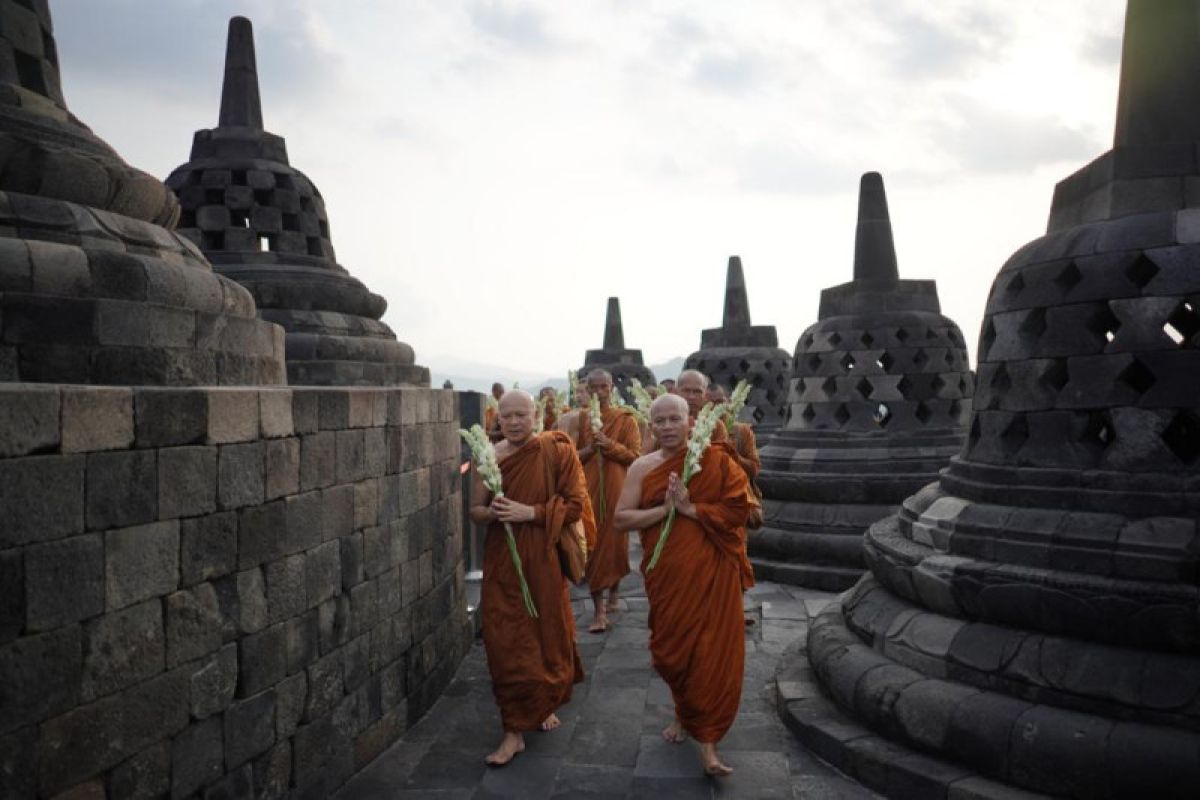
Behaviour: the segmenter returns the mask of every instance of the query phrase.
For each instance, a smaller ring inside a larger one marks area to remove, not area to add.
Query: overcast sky
[[[1119,0],[602,0],[240,0],[51,0],[68,106],[131,163],[162,178],[187,159],[193,132],[217,122],[227,20],[237,13],[254,22],[266,128],[286,138],[292,165],[313,179],[325,198],[339,263],[390,302],[385,319],[425,364],[445,373],[460,361],[503,363],[534,375],[559,375],[601,344],[606,296],[620,296],[627,342],[653,364],[697,349],[702,328],[719,325],[727,257],[742,255],[754,324],[774,324],[787,351],[816,317],[819,290],[851,277],[858,177],[871,169],[884,174],[902,277],[937,279],[944,312],[960,323],[973,352],[989,283],[1011,252],[1044,231],[1053,184],[1110,147],[1124,6]]]

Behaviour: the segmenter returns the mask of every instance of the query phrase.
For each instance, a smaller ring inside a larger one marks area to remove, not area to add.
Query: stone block
[[[279,557],[285,552],[287,540],[287,509],[283,501],[272,502],[243,509],[238,514],[238,563],[241,568],[245,569]]]
[[[300,388],[292,391],[292,412],[294,432],[298,435],[315,433],[320,430],[319,414],[320,390]]]
[[[238,686],[238,696],[245,697],[258,693],[271,687],[286,677],[286,628],[284,624],[276,624],[257,633],[246,636],[239,641],[240,671]]]
[[[354,500],[354,490],[352,485],[341,485],[322,490],[321,497],[322,529],[322,537],[325,542],[350,535],[353,530]]]
[[[23,554],[21,550],[15,548],[0,552],[0,644],[16,638],[25,626],[25,587]],[[340,587],[340,564],[337,581]]]
[[[187,447],[165,448],[158,451],[158,519],[172,519],[210,513],[215,510],[217,485],[217,451],[215,447]]]
[[[365,471],[367,476],[376,477],[384,475],[388,469],[388,444],[386,428],[369,428],[364,431],[364,453]]]
[[[367,479],[354,484],[354,529],[361,529],[377,525],[379,516],[379,482],[374,479]]]
[[[298,492],[300,487],[300,441],[296,438],[282,438],[265,441],[265,496],[267,500],[274,499]]]
[[[253,764],[254,796],[268,800],[287,797],[292,773],[291,742],[281,741],[266,754],[255,760]]]
[[[24,553],[26,629],[31,632],[50,630],[72,622],[89,618],[104,612],[104,548],[99,533],[31,546]]]
[[[329,653],[349,640],[352,618],[350,601],[348,595],[340,595],[324,602],[318,608],[318,619],[320,643],[320,651],[323,655]]]
[[[350,590],[350,595],[352,610],[352,636],[357,636],[368,631],[376,622],[378,618],[378,600],[377,583],[373,581],[365,581]]]
[[[419,560],[419,572],[420,586],[419,591],[422,596],[429,593],[433,587],[433,568],[432,553],[427,551],[422,554]]]
[[[321,506],[322,492],[317,490],[285,498],[286,522],[287,527],[285,553],[297,553],[313,549],[323,541],[322,523],[324,510]]]
[[[171,742],[171,794],[173,798],[186,798],[206,785],[216,781],[224,774],[224,741],[222,721],[216,717],[191,724]]]
[[[341,546],[339,541],[328,541],[310,551],[306,555],[305,577],[306,583],[306,606],[314,607],[339,593],[342,585]]]
[[[206,440],[208,444],[226,444],[258,440],[260,429],[259,392],[252,388],[206,388],[204,392],[207,405],[207,417]]]
[[[109,780],[109,793],[111,797],[132,800],[155,800],[164,796],[170,791],[171,767],[170,742],[160,742],[146,749],[127,760],[114,769]]]
[[[334,651],[307,668],[309,691],[304,714],[305,721],[311,721],[331,713],[337,704],[345,694],[343,686],[343,654],[339,651]]]
[[[301,616],[293,617],[286,622],[287,662],[287,671],[289,675],[305,669],[316,660],[319,654],[319,611],[314,608]]]
[[[251,800],[254,796],[254,776],[252,764],[248,763],[235,770],[228,772],[222,779],[206,788],[202,800]]]
[[[307,671],[295,674],[278,684],[276,688],[276,739],[282,741],[292,736],[298,727],[302,718],[308,690]]]
[[[204,657],[218,650],[222,643],[222,619],[215,590],[210,583],[202,583],[194,587],[168,595],[165,602],[167,641],[167,667],[171,668],[179,664]]]
[[[340,483],[351,483],[367,477],[364,431],[359,429],[337,431],[335,442],[336,480]]]
[[[350,396],[348,391],[344,389],[325,389],[316,393],[319,399],[319,429],[335,431],[347,429],[350,425]]]
[[[373,423],[374,416],[375,396],[380,394],[379,390],[355,387],[347,390],[347,406],[348,427],[355,428],[363,428],[370,427]]]
[[[88,702],[113,693],[163,672],[166,647],[161,606],[156,598],[120,611],[104,615],[85,624],[83,630],[83,667],[81,689],[81,702]]]
[[[399,566],[390,569],[379,576],[378,585],[378,599],[380,616],[385,619],[400,611],[402,604],[402,596],[400,572]]]
[[[269,563],[265,567],[268,603],[268,620],[271,625],[302,613],[306,606],[305,555],[297,555]]]
[[[402,603],[402,607],[407,608],[413,605],[420,593],[420,580],[419,559],[410,559],[400,564]]]
[[[98,299],[95,303],[95,336],[99,344],[112,347],[144,347],[148,341],[162,348],[180,349],[191,347],[196,337],[196,316],[194,311],[182,308],[144,304],[132,305],[126,302]]]
[[[364,580],[364,536],[361,532],[339,538],[342,576],[342,590],[347,591]]]
[[[389,528],[381,525],[364,529],[362,533],[364,554],[363,567],[365,575],[369,578],[374,578],[389,568],[390,564],[391,542]]]
[[[216,653],[204,661],[201,666],[192,673],[190,682],[191,715],[197,719],[205,719],[223,711],[233,700],[237,684],[238,674],[238,659],[237,644],[232,642],[225,645]]]
[[[188,673],[183,670],[175,670],[49,720],[40,726],[38,741],[39,792],[49,795],[105,771],[151,745],[184,729],[188,723]]]
[[[24,728],[75,706],[79,703],[81,680],[81,630],[79,626],[70,626],[57,629],[51,633],[27,636],[0,648],[0,686],[4,686],[4,703],[0,705],[0,735]],[[5,759],[0,749],[0,763]],[[0,786],[4,779],[0,773]]]
[[[58,448],[60,441],[61,394],[58,387],[27,384],[0,384],[0,458],[8,458],[41,452],[51,452]]]
[[[236,589],[239,630],[243,633],[252,633],[262,630],[267,624],[268,612],[265,581],[261,569],[255,568],[238,573],[236,577]]]
[[[139,524],[156,520],[158,499],[156,453],[152,450],[134,450],[91,454],[87,456],[87,524],[89,529],[105,529]]]
[[[175,520],[108,531],[105,535],[105,581],[106,607],[110,610],[122,608],[149,598],[170,593],[179,586],[179,522]]]
[[[230,511],[181,521],[180,584],[186,586],[226,575],[236,569],[238,564],[237,539],[237,513]]]
[[[134,392],[135,426],[136,443],[139,448],[164,447],[205,443],[208,424],[208,409],[205,391],[196,389],[137,388]]]
[[[343,677],[345,690],[348,694],[354,692],[366,681],[370,674],[370,636],[366,633],[355,638],[344,648]]]
[[[218,505],[223,510],[261,504],[264,500],[264,466],[263,445],[259,442],[244,444],[234,444],[224,445],[219,448],[218,461]]]
[[[84,531],[84,515],[85,456],[36,456],[0,461],[0,508],[0,550],[30,543],[54,539]]]
[[[336,479],[336,466],[335,451],[336,434],[330,430],[301,437],[300,450],[300,486],[303,491],[334,485]]]
[[[295,428],[293,421],[293,390],[284,388],[274,388],[259,391],[259,404],[260,436],[267,439],[294,436]]]
[[[275,691],[267,691],[231,705],[224,715],[225,757],[227,766],[231,769],[270,749],[275,742]]]

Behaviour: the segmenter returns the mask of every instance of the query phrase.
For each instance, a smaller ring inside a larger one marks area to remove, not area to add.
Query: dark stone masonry
[[[856,742],[883,737],[874,750],[901,764],[916,750],[935,756],[942,766],[925,770],[931,791],[962,775],[979,774],[1034,792],[1083,798],[1194,797],[1200,781],[1200,419],[1200,112],[1188,99],[1200,92],[1200,4],[1183,0],[1134,0],[1128,4],[1114,149],[1057,185],[1046,235],[1015,252],[996,277],[980,335],[976,406],[962,452],[936,482],[907,499],[899,513],[871,526],[865,541],[870,574],[813,622],[806,647],[813,678],[837,706],[817,709],[799,697],[786,705],[803,737],[871,786],[881,773]]]
[[[850,587],[863,573],[862,534],[870,524],[894,511],[903,499],[931,481],[962,444],[974,386],[964,340],[956,324],[942,314],[933,280],[900,280],[883,180],[878,173],[867,173],[861,177],[853,281],[822,291],[818,321],[800,336],[795,352],[785,425],[761,448],[764,527],[750,533],[748,548],[757,574],[766,579],[838,591]]]
[[[596,350],[587,350],[584,365],[579,371],[579,380],[585,380],[588,372],[592,369],[604,369],[612,374],[614,386],[620,390],[627,401],[631,400],[629,389],[631,379],[638,379],[645,387],[655,383],[655,375],[644,365],[641,350],[625,348],[624,338],[619,301],[617,297],[611,297],[607,300],[605,331],[602,349]]]
[[[755,326],[751,324],[748,299],[741,261],[738,256],[731,256],[728,261],[722,327],[702,330],[700,350],[688,356],[685,362],[685,369],[696,369],[732,391],[739,381],[746,380],[752,387],[740,420],[754,425],[758,439],[762,441],[784,423],[788,385],[791,369],[791,356],[779,347],[775,326]]]
[[[295,385],[429,385],[429,369],[415,364],[412,347],[400,341],[381,318],[388,304],[384,298],[371,292],[336,262],[326,210],[319,190],[302,172],[290,166],[284,138],[264,131],[251,21],[237,16],[230,21],[219,123],[216,128],[196,131],[189,162],[177,168],[165,181],[180,198],[180,233],[196,242],[219,272],[245,286],[254,296],[261,318],[285,328],[288,383]]]

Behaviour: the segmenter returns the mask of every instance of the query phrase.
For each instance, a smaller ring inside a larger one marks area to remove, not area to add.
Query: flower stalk
[[[596,449],[596,455],[598,462],[599,491],[597,523],[602,525],[606,517],[606,496],[604,476],[604,463],[602,451]],[[593,437],[603,429],[603,419],[598,396],[590,395],[588,411],[591,429]]]

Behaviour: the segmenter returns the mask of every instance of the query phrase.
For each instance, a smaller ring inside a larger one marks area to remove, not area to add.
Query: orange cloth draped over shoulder
[[[699,742],[719,742],[734,721],[739,705],[744,669],[744,630],[740,562],[745,536],[744,525],[750,511],[751,493],[746,477],[728,443],[713,443],[701,458],[701,470],[693,475],[687,487],[691,501],[697,506],[697,520],[677,514],[658,563],[645,579],[649,608],[650,645],[653,666],[671,689],[677,714],[686,730]],[[685,450],[644,475],[639,508],[649,508],[663,504],[671,472],[682,474]],[[644,574],[660,534],[661,522],[640,531],[644,554],[641,568]]]
[[[516,569],[507,546],[503,523],[490,523],[485,540],[481,604],[483,639],[496,702],[506,731],[534,731],[548,715],[571,699],[573,684],[583,681],[583,668],[575,643],[574,617],[557,552],[557,541],[564,527],[582,518],[586,526],[594,525],[582,469],[570,438],[558,431],[538,434],[500,463],[504,495],[535,508],[534,521],[511,524],[523,570],[539,616],[530,618],[525,609]],[[556,490],[552,496],[548,492],[547,465],[554,479]]]
[[[598,449],[584,462],[588,491],[597,523],[597,538],[587,564],[586,579],[590,592],[595,593],[614,588],[629,571],[628,531],[617,531],[612,524],[612,517],[621,493],[628,467],[640,454],[641,434],[633,413],[614,407],[610,407],[601,413],[602,431],[610,440],[610,448],[602,455]],[[579,448],[585,447],[593,442],[590,415],[585,411],[579,418]],[[601,469],[604,475],[604,514],[601,513],[600,486]]]
[[[497,441],[494,432],[498,424],[499,416],[498,408],[489,406],[485,409],[483,423],[484,433],[493,441]]]
[[[543,404],[543,429],[549,431],[555,428],[558,418],[558,414],[557,403],[551,402]]]
[[[752,486],[761,470],[761,462],[757,448],[755,435],[751,426],[747,423],[735,423],[733,434],[734,447],[737,460]],[[741,573],[743,591],[752,588],[756,583],[752,565],[748,557],[746,541],[744,539],[741,551]],[[761,504],[761,496],[751,488],[755,503]]]

